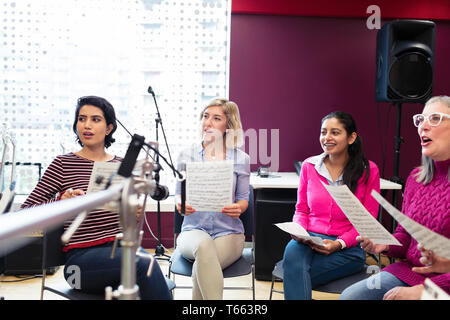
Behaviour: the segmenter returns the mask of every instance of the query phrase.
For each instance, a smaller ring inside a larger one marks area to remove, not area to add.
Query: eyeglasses
[[[443,113],[437,112],[431,114],[427,116],[422,114],[417,114],[413,116],[413,122],[416,127],[418,127],[422,125],[426,119],[430,125],[435,127],[439,125],[444,117],[449,118],[450,118],[450,115]]]

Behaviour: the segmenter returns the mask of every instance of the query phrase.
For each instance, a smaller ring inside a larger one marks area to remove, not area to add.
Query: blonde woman
[[[234,164],[233,175],[233,203],[223,208],[221,212],[199,212],[187,203],[181,232],[177,240],[177,247],[185,258],[194,260],[192,275],[193,286],[192,299],[198,300],[211,299],[218,300],[223,298],[223,277],[222,270],[240,258],[244,245],[245,238],[243,225],[239,217],[248,208],[250,167],[249,156],[238,148],[243,142],[242,125],[240,119],[238,106],[233,102],[223,98],[218,98],[211,101],[203,110],[200,116],[202,137],[201,142],[193,145],[188,149],[181,152],[177,162],[180,167],[183,163],[232,160]],[[181,187],[178,182],[176,190],[177,200],[179,198]],[[179,199],[176,206],[180,213],[181,204]]]

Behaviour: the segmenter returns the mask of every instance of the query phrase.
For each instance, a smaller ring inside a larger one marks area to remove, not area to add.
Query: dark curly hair
[[[81,108],[85,105],[91,105],[100,108],[103,112],[107,125],[113,124],[113,128],[109,135],[105,136],[105,146],[107,149],[110,145],[116,141],[112,136],[117,129],[117,125],[115,113],[113,106],[105,99],[101,97],[93,96],[86,96],[78,99],[75,114],[75,119],[73,125],[73,131],[77,136],[76,140],[82,147],[83,145],[78,136],[77,129],[77,125],[79,113]]]

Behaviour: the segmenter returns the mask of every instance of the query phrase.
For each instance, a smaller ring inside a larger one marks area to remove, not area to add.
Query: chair
[[[65,255],[62,250],[62,246],[61,237],[65,229],[61,226],[51,231],[44,232],[43,241],[42,268],[42,279],[40,300],[43,300],[44,291],[46,290],[52,292],[70,300],[105,300],[105,294],[95,294],[85,293],[79,290],[72,288],[65,280],[61,280],[56,283],[46,284],[46,280],[47,270],[50,268],[62,266],[65,264],[66,260]],[[171,293],[175,286],[175,283],[166,277],[166,282]]]
[[[378,270],[376,266],[366,266],[360,271],[356,273],[330,282],[319,286],[312,289],[315,291],[331,293],[340,294],[346,288],[354,283],[365,279],[369,277]],[[281,261],[277,262],[272,272],[272,278],[270,296],[269,298],[271,301],[273,292],[284,294],[284,291],[274,289],[274,282],[278,280],[283,280],[283,260],[279,260]]]
[[[240,219],[242,220],[246,237],[251,237],[252,248],[244,247],[241,258],[223,270],[223,274],[224,278],[229,278],[243,276],[252,273],[251,286],[245,287],[224,287],[224,289],[231,290],[252,290],[252,296],[255,301],[255,277],[254,258],[253,254],[254,250],[253,209],[253,191],[251,187],[250,192],[249,205],[246,211],[240,215]],[[193,261],[184,258],[176,247],[169,261],[169,271],[168,275],[170,279],[171,273],[179,275],[191,277],[192,275],[192,271]],[[175,237],[181,232],[181,228],[184,218],[175,208],[174,219],[174,231]],[[193,288],[191,286],[176,286],[177,289]]]

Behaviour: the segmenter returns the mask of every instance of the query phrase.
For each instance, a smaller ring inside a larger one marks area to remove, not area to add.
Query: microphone
[[[132,173],[134,167],[140,150],[145,143],[145,137],[135,134],[132,139],[125,156],[118,170],[118,174],[126,178],[130,177]]]
[[[156,183],[155,187],[152,194],[150,194],[150,195],[153,200],[160,201],[167,199],[169,195],[169,190],[167,186],[162,185],[158,183]]]

